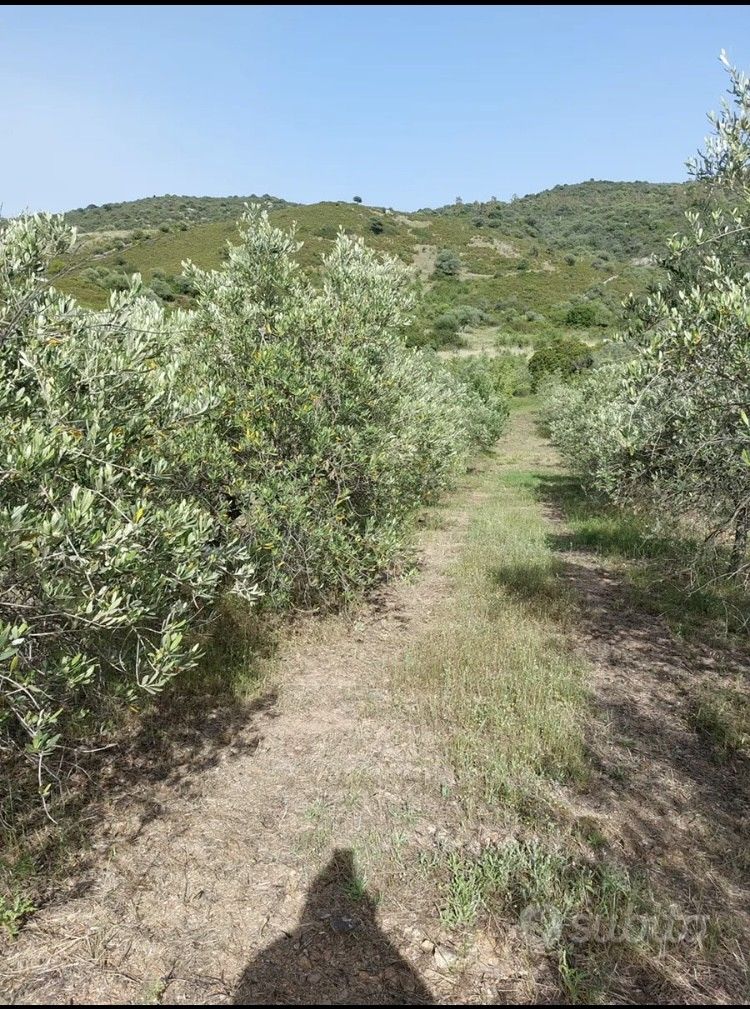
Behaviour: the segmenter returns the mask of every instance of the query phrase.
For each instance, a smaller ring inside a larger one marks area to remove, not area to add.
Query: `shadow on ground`
[[[400,954],[378,925],[375,901],[358,880],[351,849],[338,849],[311,885],[297,927],[262,951],[244,970],[233,1001],[235,1005],[270,1004],[322,1004],[413,1005],[434,1004],[433,997],[412,966]]]
[[[590,762],[595,772],[582,799],[603,823],[609,851],[638,877],[644,878],[662,905],[710,916],[714,951],[671,948],[670,957],[649,959],[637,981],[639,989],[657,1000],[693,1001],[696,990],[720,1001],[740,991],[747,982],[745,958],[731,951],[750,937],[750,861],[747,854],[747,825],[750,820],[750,761],[740,752],[723,762],[690,723],[691,706],[699,688],[731,683],[750,690],[750,650],[740,636],[710,634],[710,623],[722,604],[681,584],[669,562],[679,559],[679,544],[650,536],[633,517],[586,502],[579,484],[567,476],[536,474],[538,496],[560,523],[547,540],[555,555],[548,566],[533,572],[499,568],[495,581],[519,601],[554,618],[556,605],[573,601],[576,647],[592,664],[591,685],[596,717],[588,741]],[[642,562],[643,586],[634,588],[630,570],[611,560]],[[694,630],[690,635],[675,633],[677,615]],[[677,966],[683,955],[692,964],[691,972]]]
[[[496,585],[540,619],[560,619],[576,650],[586,658],[593,718],[586,736],[591,774],[583,793],[574,796],[570,809],[558,813],[575,833],[587,822],[597,825],[598,857],[621,864],[652,893],[659,906],[709,918],[704,944],[676,943],[656,952],[644,950],[639,962],[621,960],[617,974],[626,1001],[693,1002],[698,994],[711,1001],[730,1001],[748,988],[748,965],[743,949],[750,939],[750,860],[747,853],[747,826],[750,821],[750,760],[739,750],[723,760],[710,740],[699,735],[691,718],[700,690],[734,689],[746,695],[750,689],[750,651],[746,636],[726,631],[747,621],[748,595],[741,587],[724,582],[699,586],[689,580],[694,544],[652,533],[643,518],[587,498],[579,481],[561,473],[532,473],[534,491],[554,523],[545,541],[552,552],[535,566],[500,564],[491,574]],[[606,985],[611,994],[614,975],[611,971]]]
[[[729,631],[746,633],[750,622],[750,594],[742,584],[726,577],[729,550],[716,541],[711,549],[699,539],[665,527],[657,531],[647,515],[613,505],[586,494],[580,480],[565,474],[535,473],[537,498],[568,526],[548,537],[549,547],[558,552],[577,551],[633,563],[628,586],[634,601],[642,608],[664,616],[681,635],[720,639]]]
[[[21,824],[0,838],[0,884],[6,876],[12,885],[20,867],[21,880],[39,908],[49,900],[84,896],[93,884],[96,866],[113,845],[133,842],[149,824],[170,812],[176,798],[190,802],[210,769],[256,751],[263,738],[265,721],[276,716],[277,692],[269,689],[250,701],[239,701],[209,693],[196,693],[182,706],[163,698],[135,720],[130,733],[125,725],[111,750],[82,755],[75,770],[62,781],[63,797],[52,806],[57,820],[49,820],[33,792],[17,797],[9,792],[8,804],[15,802],[25,811]],[[20,777],[13,772],[3,776],[8,784]]]

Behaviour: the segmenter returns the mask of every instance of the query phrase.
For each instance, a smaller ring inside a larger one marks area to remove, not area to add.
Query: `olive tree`
[[[723,58],[729,72],[731,103],[725,102],[720,113],[711,117],[713,131],[704,149],[690,165],[693,175],[706,184],[705,203],[687,214],[687,233],[670,241],[664,264],[668,278],[658,291],[641,303],[630,303],[628,336],[635,342],[638,352],[627,376],[624,391],[629,408],[630,426],[625,432],[631,455],[630,478],[649,487],[676,516],[700,515],[707,524],[710,538],[732,532],[731,568],[734,573],[744,566],[750,520],[750,275],[748,271],[750,244],[750,81]]]
[[[187,632],[198,625],[219,591],[232,590],[253,601],[257,595],[246,549],[223,510],[221,500],[200,486],[192,463],[181,449],[181,436],[213,408],[219,390],[177,388],[179,315],[168,319],[152,300],[141,297],[138,278],[126,292],[112,294],[108,310],[93,314],[50,288],[45,276],[51,259],[68,251],[73,236],[61,218],[44,215],[12,220],[0,233],[0,751],[23,756],[35,766],[43,796],[49,784],[45,770],[74,757],[77,748],[93,745],[113,699],[129,705],[162,689],[171,678],[197,662],[197,648]]]

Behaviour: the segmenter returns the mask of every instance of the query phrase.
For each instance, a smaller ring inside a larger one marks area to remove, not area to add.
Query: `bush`
[[[541,416],[553,442],[561,451],[573,471],[585,478],[586,487],[611,494],[620,481],[623,468],[627,466],[627,454],[624,443],[617,435],[625,423],[626,409],[622,396],[624,369],[622,362],[595,369],[581,375],[574,381],[560,382],[559,377],[551,377],[543,388]]]
[[[201,487],[192,458],[183,451],[183,435],[217,402],[212,382],[197,389],[177,388],[176,326],[155,305],[141,298],[137,279],[128,291],[112,296],[109,309],[99,314],[85,311],[45,286],[44,269],[54,256],[69,250],[72,236],[60,217],[40,216],[13,220],[0,234],[0,634],[0,750],[26,757],[45,791],[44,765],[70,760],[76,746],[91,741],[117,701],[127,706],[160,690],[172,677],[196,664],[198,656],[186,633],[205,619],[216,594],[229,588],[251,600],[257,596],[245,546],[234,532],[218,487]]]
[[[564,319],[564,324],[571,327],[590,327],[596,325],[597,313],[595,305],[590,302],[582,302],[572,306],[567,312]]]
[[[246,220],[242,245],[230,249],[227,267],[218,273],[187,269],[196,291],[194,376],[219,361],[235,402],[246,404],[240,416],[233,407],[224,421],[223,442],[247,461],[250,493],[239,492],[267,605],[315,607],[328,604],[370,582],[397,552],[408,512],[446,483],[472,437],[462,426],[462,410],[431,366],[404,348],[400,334],[412,306],[410,273],[395,259],[380,260],[360,239],[339,235],[322,268],[322,287],[317,290],[299,274],[294,258],[299,247],[293,238],[271,227],[265,216],[254,214]]]
[[[652,504],[661,519],[670,520],[697,542],[696,552],[715,551],[726,576],[747,578],[750,529],[750,428],[747,396],[750,350],[747,337],[750,306],[748,219],[750,210],[748,118],[750,114],[750,79],[728,65],[731,99],[712,120],[714,131],[701,155],[689,165],[693,175],[708,186],[700,204],[686,216],[685,233],[668,240],[660,284],[643,300],[630,299],[627,316],[631,358],[616,388],[586,387],[588,395],[566,412],[584,416],[567,422],[568,429],[583,424],[599,433],[592,441],[591,456],[581,462],[588,470],[607,474],[608,491],[618,500]],[[574,461],[576,450],[564,431],[558,438]],[[695,558],[690,575],[698,580],[706,558]]]
[[[458,336],[460,328],[458,319],[452,312],[446,312],[439,316],[433,323],[433,332],[438,339],[441,346],[446,346],[455,341],[457,343],[459,338]]]
[[[505,427],[508,415],[508,397],[513,393],[515,385],[514,367],[505,358],[476,355],[452,360],[449,365],[453,374],[470,394],[465,410],[472,423],[474,441],[486,448],[498,439]]]
[[[172,286],[175,292],[178,294],[186,296],[192,296],[195,292],[195,288],[190,278],[183,275],[178,275],[172,279]]]
[[[112,291],[126,291],[131,287],[131,282],[127,274],[123,271],[113,271],[103,274],[101,278],[102,286]]]
[[[0,746],[12,759],[26,758],[46,790],[45,773],[69,764],[78,747],[95,744],[124,707],[130,708],[200,661],[199,634],[226,592],[275,608],[332,606],[375,581],[398,554],[415,508],[436,496],[451,480],[472,447],[495,438],[504,412],[502,386],[449,370],[436,358],[406,349],[401,336],[413,305],[411,275],[397,260],[380,259],[359,240],[339,235],[316,287],[298,274],[295,238],[273,228],[256,207],[244,218],[240,244],[228,249],[226,266],[215,272],[186,266],[185,283],[196,295],[196,311],[170,313],[146,298],[138,276],[100,313],[90,312],[46,286],[45,268],[70,247],[70,234],[60,217],[30,217],[11,222],[0,232]]]
[[[453,250],[447,249],[441,249],[437,255],[434,270],[435,277],[459,277],[462,265],[460,258]]]
[[[164,279],[154,276],[149,286],[156,296],[166,301],[174,301],[175,293],[169,283]]]
[[[528,368],[531,376],[532,388],[537,389],[541,380],[552,375],[557,375],[564,378],[592,367],[593,363],[593,355],[590,347],[581,341],[562,338],[558,338],[551,341],[535,352],[529,361]]]

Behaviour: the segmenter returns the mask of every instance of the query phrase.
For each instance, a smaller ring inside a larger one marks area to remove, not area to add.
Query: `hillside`
[[[367,244],[413,265],[425,288],[421,313],[412,334],[412,342],[444,345],[460,341],[460,330],[479,325],[495,327],[501,342],[514,343],[516,334],[525,334],[525,340],[563,323],[572,305],[583,299],[594,302],[597,332],[605,331],[615,318],[621,298],[632,290],[643,290],[656,273],[649,260],[663,247],[664,238],[680,228],[681,219],[695,192],[689,184],[586,182],[510,201],[467,204],[409,213],[345,202],[293,205],[274,197],[257,198],[268,206],[274,223],[286,227],[295,222],[304,245],[299,257],[304,268],[314,271],[331,246],[339,228],[364,238]],[[139,272],[155,296],[168,304],[190,304],[190,288],[180,276],[182,262],[189,258],[202,267],[219,267],[245,200],[167,196],[73,211],[68,216],[82,234],[82,244],[60,287],[92,307],[103,307],[111,290],[126,287],[131,273]],[[447,268],[434,269],[441,249],[456,253]]]
[[[128,231],[140,228],[159,228],[163,226],[183,228],[218,220],[235,219],[241,213],[245,203],[258,201],[277,206],[286,205],[286,201],[268,194],[261,196],[197,197],[172,195],[154,196],[131,201],[107,203],[100,205],[91,204],[86,207],[69,211],[66,215],[70,222],[84,232],[99,231]]]
[[[615,182],[590,180],[579,184],[556,186],[549,190],[516,198],[506,203],[493,200],[484,203],[454,204],[431,213],[468,217],[474,226],[495,228],[512,237],[534,239],[571,252],[584,250],[599,253],[601,258],[623,259],[649,256],[663,248],[664,240],[682,227],[684,213],[696,198],[697,187],[692,183]]]

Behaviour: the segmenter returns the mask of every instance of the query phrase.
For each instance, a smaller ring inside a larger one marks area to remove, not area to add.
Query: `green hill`
[[[685,211],[696,199],[697,187],[691,183],[609,182],[592,180],[579,184],[558,186],[540,193],[515,198],[507,203],[496,201],[453,205],[425,213],[469,217],[474,226],[495,228],[510,236],[532,238],[572,252],[583,250],[606,253],[615,258],[642,257],[658,251],[666,238],[681,228]]]
[[[81,247],[58,285],[92,307],[104,306],[111,290],[126,286],[131,273],[139,272],[155,297],[170,305],[190,305],[190,287],[180,275],[182,262],[189,258],[202,267],[219,267],[236,230],[236,219],[249,199],[267,204],[273,222],[285,228],[296,223],[299,238],[305,243],[299,257],[303,268],[314,272],[341,228],[412,265],[424,288],[423,305],[411,340],[439,345],[457,341],[457,331],[479,326],[494,327],[500,344],[525,343],[564,324],[572,306],[584,299],[595,306],[594,336],[606,332],[627,292],[643,290],[656,274],[651,258],[662,250],[667,236],[677,231],[695,192],[690,184],[588,182],[554,189],[508,202],[490,201],[405,213],[347,202],[327,202],[305,205],[288,203],[275,197],[202,198],[167,196],[76,210],[67,215],[82,235]]]
[[[261,202],[275,206],[287,205],[285,200],[265,194],[261,196],[197,197],[170,195],[149,197],[131,201],[98,205],[93,204],[70,211],[66,215],[70,222],[84,232],[101,231],[130,231],[134,229],[158,229],[163,226],[174,227],[189,227],[214,221],[237,219],[246,202]]]

